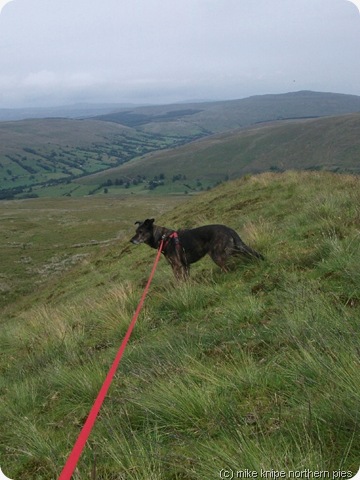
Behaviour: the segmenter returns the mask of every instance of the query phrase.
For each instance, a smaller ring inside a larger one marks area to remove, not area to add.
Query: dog
[[[158,226],[154,224],[155,219],[147,219],[144,221],[137,221],[134,225],[138,225],[135,235],[131,238],[130,242],[136,245],[144,243],[155,249],[159,249],[163,240],[162,252],[172,268],[174,274],[177,279],[188,279],[190,272],[190,265],[196,262],[208,254],[212,259],[224,272],[228,272],[227,263],[231,256],[238,255],[242,255],[259,259],[265,259],[262,255],[244,243],[239,236],[236,231],[224,225],[207,225],[191,229],[175,231],[166,227]]]

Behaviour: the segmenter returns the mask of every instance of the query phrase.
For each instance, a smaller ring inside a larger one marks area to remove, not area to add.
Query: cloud
[[[238,98],[246,95],[306,89],[359,93],[360,66],[354,56],[360,45],[360,31],[357,18],[343,0],[286,0],[250,2],[246,0],[143,0],[103,0],[99,9],[99,3],[86,0],[63,0],[59,2],[44,0],[16,0],[4,15],[0,15],[0,102],[4,105],[24,104],[69,101],[148,101],[163,102],[200,98]]]
[[[47,88],[51,89],[63,87],[66,88],[85,88],[94,84],[95,82],[94,76],[88,73],[56,73],[52,71],[43,70],[35,73],[30,73],[23,79],[22,84],[25,87],[30,87],[42,89]]]

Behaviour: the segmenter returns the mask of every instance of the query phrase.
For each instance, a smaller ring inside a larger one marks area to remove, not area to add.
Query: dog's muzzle
[[[134,238],[131,239],[130,242],[135,245],[137,245],[141,243],[138,239],[134,237]]]

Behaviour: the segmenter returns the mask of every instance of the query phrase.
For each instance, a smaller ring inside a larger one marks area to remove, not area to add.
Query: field
[[[0,122],[0,199],[41,197],[78,196],[94,193],[94,188],[81,188],[76,184],[70,183],[75,179],[122,164],[135,157],[154,151],[181,144],[190,139],[179,136],[146,134],[121,125],[93,120],[55,119],[42,119],[40,120],[27,120],[15,122]]]
[[[194,197],[146,197],[139,196],[62,199],[60,203],[41,199],[1,204],[2,265],[6,265],[4,300],[0,345],[1,395],[1,466],[6,475],[13,479],[48,480],[58,476],[118,349],[150,272],[155,252],[144,245],[136,247],[128,243],[138,217],[155,216],[157,223],[178,228],[218,222],[234,227],[246,242],[266,256],[265,262],[239,260],[237,267],[226,275],[207,259],[193,266],[190,283],[176,283],[165,260],[161,260],[149,295],[115,379],[78,466],[73,479],[130,480],[199,480],[220,478],[220,472],[255,471],[326,471],[349,479],[359,469],[359,393],[360,241],[360,193],[358,177],[320,172],[287,172],[248,176]],[[72,265],[71,256],[80,255]]]

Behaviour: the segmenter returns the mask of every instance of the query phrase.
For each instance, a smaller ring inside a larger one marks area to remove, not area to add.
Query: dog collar
[[[176,248],[178,248],[180,247],[180,243],[178,233],[175,231],[171,233],[171,234],[167,236],[163,235],[164,245],[163,243],[162,252],[163,254],[168,245],[172,238],[174,240]]]

